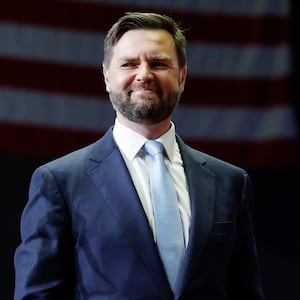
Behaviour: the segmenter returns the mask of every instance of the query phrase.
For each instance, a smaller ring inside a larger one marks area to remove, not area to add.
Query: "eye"
[[[138,64],[135,62],[127,62],[125,63],[124,63],[120,66],[123,68],[135,68]]]
[[[155,61],[151,63],[152,68],[161,69],[165,69],[169,68],[169,65],[166,63],[159,61]]]

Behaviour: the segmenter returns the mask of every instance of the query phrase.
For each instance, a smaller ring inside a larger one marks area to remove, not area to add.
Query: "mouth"
[[[145,97],[151,97],[155,96],[155,97],[160,95],[159,89],[155,86],[144,85],[140,85],[138,86],[133,86],[130,93],[133,95],[135,95]]]
[[[142,84],[133,84],[131,87],[131,92],[134,93],[157,93],[159,92],[159,88],[154,84],[144,83]]]
[[[132,90],[132,93],[137,94],[155,94],[153,93],[157,94],[157,91],[153,89],[147,89],[141,88],[143,89],[138,89]]]

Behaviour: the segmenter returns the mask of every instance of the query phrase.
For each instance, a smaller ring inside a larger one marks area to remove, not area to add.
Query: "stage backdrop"
[[[299,161],[297,119],[295,95],[290,93],[297,90],[291,87],[295,64],[290,40],[291,26],[291,0],[124,0],[28,1],[1,1],[0,10],[0,163],[1,170],[0,233],[1,238],[0,257],[0,299],[11,300],[14,281],[13,260],[14,251],[20,241],[19,226],[21,212],[27,200],[28,186],[33,169],[42,163],[97,140],[113,124],[115,116],[105,91],[101,70],[104,36],[112,24],[127,11],[151,11],[165,13],[173,17],[187,33],[188,75],[186,88],[174,117],[176,128],[185,141],[197,148],[245,168],[252,176],[257,197],[255,219],[264,287],[269,300],[300,300],[299,282],[300,278],[300,243],[298,230],[299,190]]]
[[[288,92],[290,70],[289,19],[290,2],[286,0],[250,0],[230,1],[214,0],[194,1],[172,0],[119,0],[99,1],[21,1],[17,4],[7,1],[1,4],[0,15],[0,106],[0,133],[2,140],[0,151],[54,156],[67,152],[99,137],[113,122],[114,114],[104,89],[101,71],[103,40],[105,33],[116,19],[128,11],[153,11],[170,14],[186,31],[189,75],[185,92],[174,118],[177,129],[183,138],[198,148],[247,168],[293,165],[297,159],[295,144],[297,137],[296,123]]]

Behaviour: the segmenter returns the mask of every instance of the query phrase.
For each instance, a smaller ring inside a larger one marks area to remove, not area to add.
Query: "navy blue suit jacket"
[[[102,138],[95,143],[42,166],[34,172],[31,182],[28,202],[22,215],[21,226],[22,242],[15,254],[16,283],[15,290],[15,299],[68,299],[157,300],[161,299],[212,300],[263,300],[260,284],[252,221],[252,208],[253,194],[247,173],[241,169],[193,149],[188,146],[177,136],[187,178],[191,202],[191,215],[190,237],[185,260],[177,289],[174,296],[169,285],[146,217],[134,186],[119,150],[115,143],[110,129]]]

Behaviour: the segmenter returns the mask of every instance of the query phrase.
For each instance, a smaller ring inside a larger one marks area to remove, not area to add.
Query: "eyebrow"
[[[151,61],[157,61],[155,60],[164,61],[171,61],[171,58],[170,57],[166,55],[162,55],[158,54],[159,55],[154,55],[147,58]],[[139,60],[139,57],[135,57],[126,56],[119,58],[119,61],[135,61]]]

